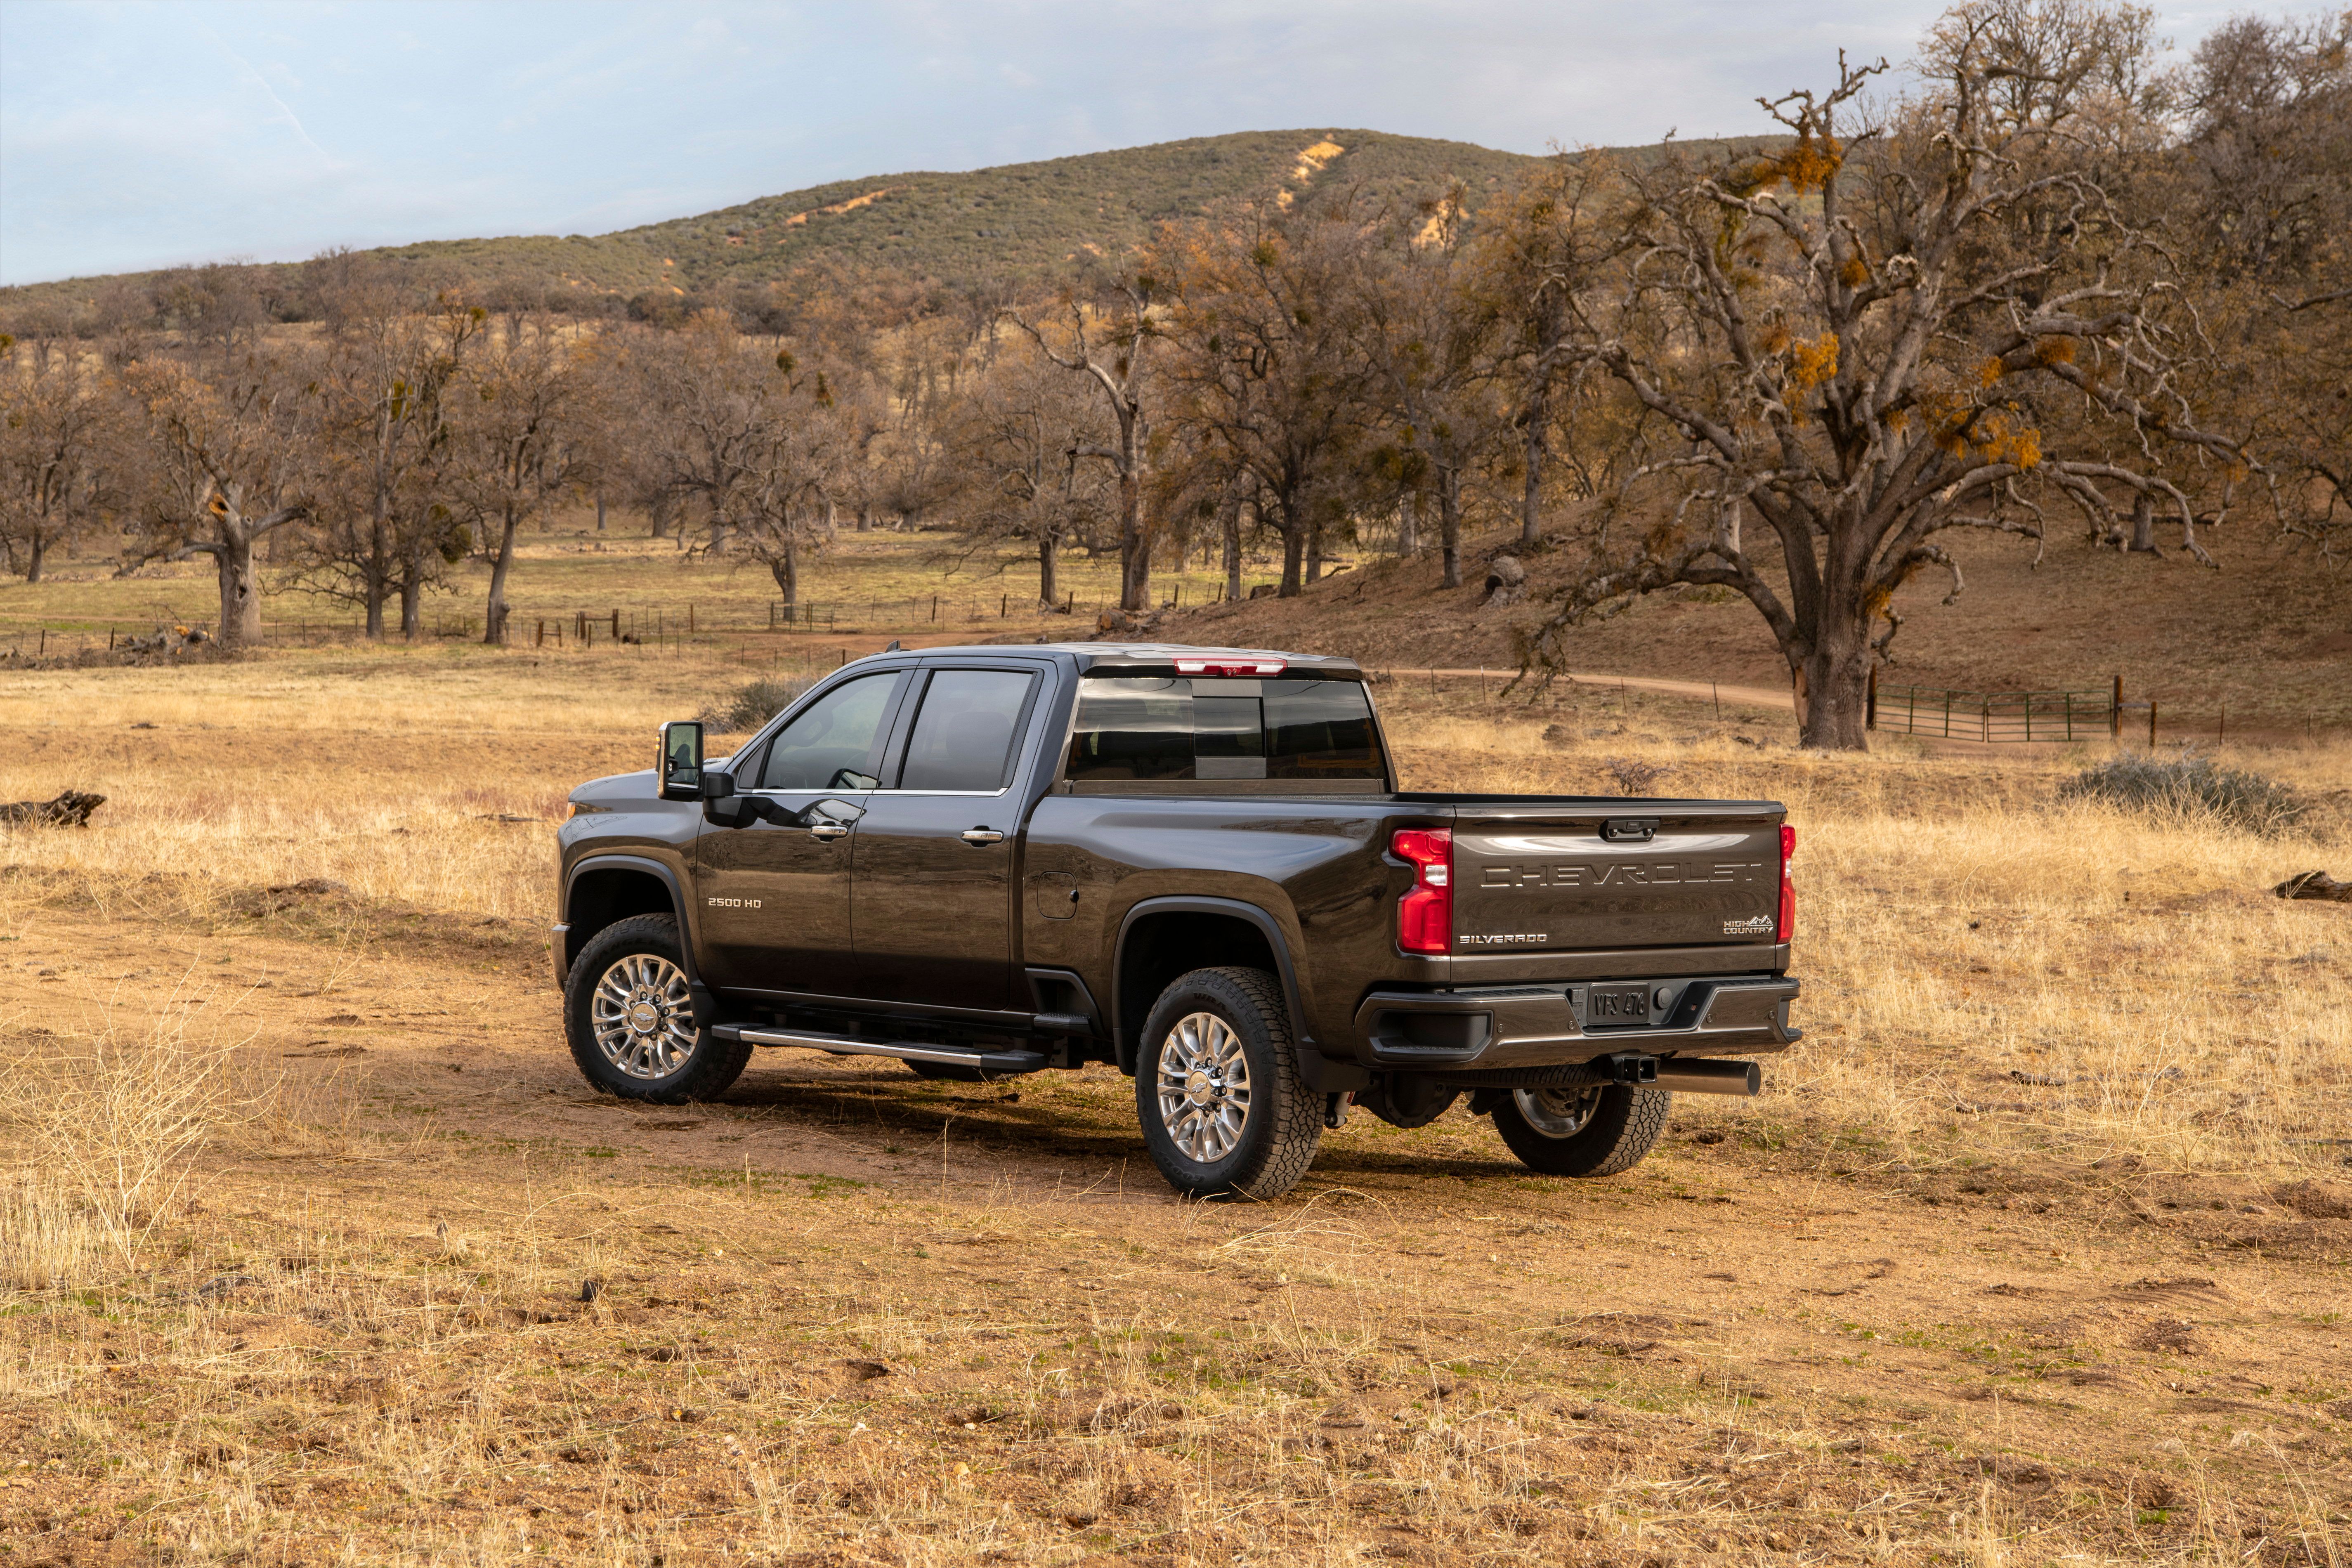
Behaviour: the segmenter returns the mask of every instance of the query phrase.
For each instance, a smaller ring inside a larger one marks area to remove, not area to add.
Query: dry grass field
[[[87,831],[0,827],[0,1564],[1009,1564],[1450,1563],[2352,1563],[2352,908],[2273,900],[2269,885],[2315,865],[2352,876],[2352,749],[2293,747],[2233,755],[2319,803],[2284,838],[2059,802],[2055,786],[2095,752],[1795,753],[1783,718],[1586,690],[1517,710],[1382,688],[1408,779],[1419,787],[1604,791],[1613,760],[1667,767],[1659,793],[1778,796],[1797,823],[1802,1045],[1770,1066],[1759,1100],[1678,1102],[1665,1142],[1631,1174],[1594,1183],[1534,1179],[1461,1110],[1416,1132],[1352,1116],[1293,1195],[1268,1206],[1177,1204],[1142,1157],[1128,1081],[1106,1068],[969,1087],[798,1054],[763,1053],[722,1104],[629,1108],[585,1093],[562,1047],[545,950],[552,822],[573,782],[644,761],[657,720],[698,712],[738,676],[705,656],[492,654],[449,645],[266,655],[245,664],[0,675],[0,801],[90,788],[110,796]]]

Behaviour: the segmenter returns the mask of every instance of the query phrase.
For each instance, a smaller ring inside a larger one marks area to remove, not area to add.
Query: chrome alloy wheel
[[[1515,1102],[1528,1126],[1547,1138],[1565,1140],[1581,1132],[1591,1121],[1600,1106],[1603,1089],[1601,1086],[1587,1087],[1522,1089],[1514,1090]]]
[[[1212,1165],[1234,1151],[1248,1123],[1251,1096],[1248,1065],[1241,1038],[1223,1017],[1205,1012],[1194,1012],[1176,1022],[1160,1048],[1156,1079],[1157,1100],[1162,1122],[1174,1144],[1189,1160]]]
[[[644,1079],[666,1079],[684,1066],[694,1052],[697,1037],[686,978],[680,967],[657,954],[639,952],[620,957],[600,978],[592,999],[591,1020],[596,1043],[606,1059],[629,1077]]]

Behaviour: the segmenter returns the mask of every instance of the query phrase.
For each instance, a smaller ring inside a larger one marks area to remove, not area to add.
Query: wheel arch
[[[1133,1074],[1144,1023],[1160,992],[1179,975],[1197,968],[1227,965],[1269,969],[1277,976],[1289,1014],[1293,1038],[1310,1079],[1322,1069],[1286,935],[1272,913],[1241,900],[1177,895],[1143,900],[1129,909],[1121,921],[1113,952],[1113,1030],[1118,1067]]]
[[[598,932],[619,921],[641,914],[670,914],[679,924],[681,961],[690,986],[698,993],[702,990],[695,961],[693,933],[682,887],[675,870],[659,861],[643,857],[612,855],[583,858],[567,870],[563,892],[563,972],[568,974],[579,953]]]

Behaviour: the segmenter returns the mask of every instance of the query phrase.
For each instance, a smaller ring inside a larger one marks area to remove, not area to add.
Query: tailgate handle
[[[1604,820],[1601,835],[1605,842],[1651,842],[1654,838],[1660,821],[1654,818],[1612,818]]]

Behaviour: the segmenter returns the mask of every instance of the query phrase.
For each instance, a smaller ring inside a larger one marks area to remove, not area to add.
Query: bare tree
[[[264,537],[307,516],[312,407],[307,367],[252,351],[203,376],[183,363],[161,358],[141,362],[123,373],[127,392],[148,421],[159,463],[144,510],[147,534],[131,562],[210,554],[216,563],[220,603],[218,642],[231,652],[258,643],[262,636],[260,587],[254,565],[255,547]]]
[[[37,357],[15,353],[15,340],[0,333],[0,552],[28,584],[40,582],[49,552],[71,542],[107,512],[121,481],[124,432],[117,405],[98,370],[72,353]]]
[[[1900,626],[1892,596],[1923,569],[1943,569],[1960,591],[1960,565],[1938,537],[1962,528],[2042,538],[2046,500],[2062,497],[2095,518],[2113,518],[2117,497],[2143,497],[2178,517],[2186,546],[2198,552],[2196,502],[2158,463],[2167,447],[2191,454],[2221,479],[2248,461],[2240,443],[2203,426],[2182,390],[2181,369],[2202,352],[2199,331],[2167,282],[2164,259],[2092,174],[2085,106],[2115,35],[2097,25],[2052,32],[2034,0],[2000,0],[1949,13],[1932,56],[1941,79],[1887,122],[1853,124],[1877,67],[1842,69],[1836,88],[1765,102],[1793,138],[1776,152],[1698,174],[1675,164],[1630,174],[1629,263],[1621,279],[1575,300],[1576,356],[1609,375],[1680,439],[1632,479],[1627,500],[1651,493],[1663,518],[1622,546],[1603,522],[1593,572],[1571,586],[1524,653],[1533,669],[1562,668],[1560,628],[1674,584],[1723,585],[1744,595],[1767,621],[1790,668],[1805,745],[1863,748],[1865,678]],[[1772,563],[1751,552],[1742,516],[1759,518]],[[2021,92],[2021,69],[2043,85]]]
[[[1464,494],[1466,479],[1504,432],[1496,385],[1499,314],[1471,289],[1462,192],[1457,188],[1428,209],[1386,225],[1386,245],[1353,247],[1355,306],[1365,322],[1361,340],[1370,355],[1367,397],[1378,403],[1398,447],[1412,451],[1438,509],[1443,588],[1459,587]]]
[[[2283,522],[2335,556],[2352,521],[2352,11],[2299,20],[2234,19],[2206,37],[2173,86],[2189,115],[2174,189],[2186,196],[2180,225],[2207,288],[2201,302],[2216,337],[2231,346],[2208,386],[2252,432],[2252,442],[2272,467]]]
[[[1617,259],[1623,236],[1609,223],[1616,173],[1614,163],[1596,153],[1547,158],[1483,223],[1475,243],[1477,275],[1472,288],[1497,318],[1496,377],[1510,403],[1509,422],[1520,441],[1520,541],[1531,543],[1541,535],[1544,492],[1555,455],[1564,455],[1574,467],[1586,443],[1571,440],[1565,454],[1555,454],[1554,431],[1582,402],[1577,396],[1592,367],[1577,353],[1572,303]]]
[[[370,638],[384,636],[384,605],[397,598],[403,636],[413,641],[422,635],[421,600],[471,548],[471,535],[456,507],[451,392],[488,313],[445,293],[426,314],[416,312],[406,290],[380,268],[341,270],[333,295],[322,380],[330,492],[320,497],[321,526],[309,532],[306,580],[314,590],[360,605]]]
[[[1043,317],[1009,310],[1004,314],[1055,365],[1085,377],[1097,391],[1112,423],[1108,439],[1077,443],[1070,455],[1108,464],[1117,487],[1122,610],[1141,611],[1150,608],[1150,543],[1144,518],[1144,489],[1150,463],[1150,428],[1145,407],[1148,348],[1160,333],[1152,311],[1157,285],[1150,272],[1127,272],[1108,279],[1090,298],[1073,289],[1058,300],[1048,336]]]
[[[1170,282],[1169,335],[1176,350],[1168,367],[1177,422],[1188,441],[1213,451],[1216,461],[1252,479],[1255,515],[1283,541],[1282,596],[1294,596],[1318,576],[1326,531],[1351,521],[1362,477],[1355,464],[1372,414],[1363,399],[1369,370],[1361,315],[1353,311],[1359,250],[1370,242],[1364,226],[1344,204],[1309,204],[1291,211],[1263,205],[1239,223],[1205,222],[1163,233],[1150,252],[1154,269]]]
[[[507,642],[509,610],[507,595],[519,528],[539,517],[552,499],[578,481],[590,463],[597,420],[596,381],[592,349],[556,332],[548,318],[525,315],[509,321],[502,350],[480,356],[471,368],[467,388],[452,399],[462,452],[459,489],[469,512],[495,532],[491,578],[486,603],[483,641],[493,646]]]
[[[1080,447],[1104,444],[1102,405],[1044,354],[1008,349],[982,372],[952,409],[947,438],[958,469],[967,478],[961,510],[970,536],[976,543],[1022,542],[1034,554],[1038,569],[1037,598],[1042,605],[1059,604],[1059,555],[1072,543],[1118,537],[1112,527],[1118,508],[1116,489],[1103,485],[1104,465],[1077,461]]]

